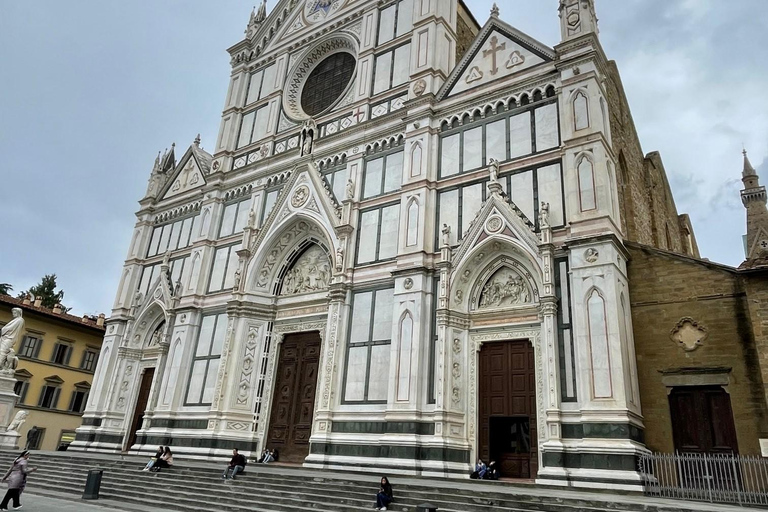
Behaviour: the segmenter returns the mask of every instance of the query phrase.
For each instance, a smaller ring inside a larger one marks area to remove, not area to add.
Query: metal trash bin
[[[82,499],[87,500],[94,500],[99,499],[100,486],[104,470],[102,469],[89,469]]]
[[[438,507],[434,505],[427,503],[425,504],[417,505],[416,512],[436,512],[438,511]]]

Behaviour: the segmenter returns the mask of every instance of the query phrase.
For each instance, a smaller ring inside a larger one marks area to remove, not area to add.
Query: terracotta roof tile
[[[84,326],[104,332],[106,327],[97,325],[96,321],[89,318],[85,320],[81,317],[76,316],[65,313],[55,313],[50,309],[43,307],[37,307],[33,304],[24,304],[22,299],[15,298],[11,296],[0,294],[0,304],[6,304],[15,307],[20,307],[22,310],[36,313],[45,316],[61,320],[75,324],[79,326]]]

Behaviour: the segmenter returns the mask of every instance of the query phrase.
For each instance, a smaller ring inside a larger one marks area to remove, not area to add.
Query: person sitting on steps
[[[166,446],[163,454],[153,465],[151,471],[155,472],[159,472],[162,468],[170,468],[173,464],[173,456],[170,447]]]
[[[163,456],[164,452],[164,447],[161,445],[156,453],[148,462],[143,470],[144,471],[150,471],[150,470],[156,462],[158,460]]]
[[[228,466],[225,470],[222,476],[223,479],[232,478],[230,479],[235,479],[237,473],[242,473],[244,470],[247,462],[246,458],[241,454],[240,455],[236,447],[233,451],[233,455],[230,461]]]
[[[490,480],[499,480],[499,472],[495,461],[491,461],[488,466],[485,474],[483,479]]]
[[[276,451],[271,451],[266,447],[257,463],[265,463],[263,464],[274,462],[277,460]]]
[[[487,471],[487,467],[483,461],[480,458],[476,463],[474,472],[470,476],[471,479],[484,479]]]
[[[389,482],[387,477],[383,476],[381,479],[381,486],[379,491],[376,497],[376,510],[386,511],[388,506],[394,501],[393,490],[392,486]]]

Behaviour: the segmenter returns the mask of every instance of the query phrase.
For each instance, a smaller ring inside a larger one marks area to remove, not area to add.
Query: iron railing
[[[745,456],[725,454],[663,453],[651,453],[640,456],[639,469],[644,478],[645,495],[677,499],[748,505],[768,505],[768,460],[758,456]]]

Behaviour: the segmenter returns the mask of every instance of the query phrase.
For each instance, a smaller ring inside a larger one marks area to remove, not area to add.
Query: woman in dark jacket
[[[376,510],[386,511],[388,505],[394,501],[393,491],[392,486],[389,482],[387,477],[381,477],[381,485],[380,490],[377,495],[376,504]]]
[[[161,445],[156,453],[148,462],[143,470],[144,471],[150,471],[150,470],[157,461],[158,460],[164,455],[165,451],[163,446]]]

